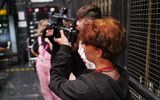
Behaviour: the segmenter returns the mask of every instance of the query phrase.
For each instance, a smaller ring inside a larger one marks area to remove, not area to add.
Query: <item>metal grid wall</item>
[[[93,4],[98,6],[99,7],[100,7],[102,13],[102,17],[111,16],[111,0],[93,0],[92,3]]]
[[[130,0],[129,5],[130,8],[129,13],[129,26],[128,30],[129,36],[128,41],[129,39],[128,56],[128,70],[131,76],[133,77],[142,84],[150,91],[157,95],[158,96],[160,96],[160,0]],[[139,97],[141,96],[136,96]]]
[[[131,88],[129,89],[131,94],[132,94],[132,96],[133,100],[145,100],[141,95],[140,96],[138,92],[137,94],[137,90],[136,92],[133,88],[129,87]]]

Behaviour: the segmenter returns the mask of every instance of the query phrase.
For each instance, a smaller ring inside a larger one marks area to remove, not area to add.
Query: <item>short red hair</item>
[[[102,49],[103,53],[103,57],[108,59],[109,58],[116,57],[114,56],[119,55],[124,49],[126,40],[125,42],[125,39],[124,28],[120,25],[118,21],[112,18],[102,18],[104,19],[99,19],[95,20],[89,25],[87,26],[80,32],[81,36],[82,43],[86,44],[87,45],[91,45],[97,48],[98,48]]]

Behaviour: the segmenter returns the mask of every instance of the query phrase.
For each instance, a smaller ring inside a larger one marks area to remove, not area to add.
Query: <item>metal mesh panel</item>
[[[129,89],[131,94],[132,94],[132,96],[133,100],[145,100],[142,96],[137,93],[134,89],[130,87]]]
[[[158,96],[160,96],[160,0],[130,0],[129,21],[129,30],[128,28],[129,38],[128,57],[128,70],[131,76],[133,77],[146,87],[150,91],[157,95]]]
[[[92,4],[97,5],[99,7],[100,7],[102,13],[102,17],[110,16],[111,14],[111,0],[92,0]]]

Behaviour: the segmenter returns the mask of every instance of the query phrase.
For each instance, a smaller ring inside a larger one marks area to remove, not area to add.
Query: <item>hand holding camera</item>
[[[62,37],[58,38],[54,38],[54,41],[58,43],[60,45],[66,45],[71,46],[71,44],[68,40],[66,36],[64,35],[64,31],[62,30],[60,30],[60,36]]]

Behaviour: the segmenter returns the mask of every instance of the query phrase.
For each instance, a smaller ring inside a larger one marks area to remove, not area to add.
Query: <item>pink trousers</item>
[[[46,62],[48,61],[44,62],[39,59],[38,59],[36,63],[36,68],[38,77],[40,84],[40,89],[42,94],[44,98],[44,100],[61,100],[57,95],[52,92],[48,86],[50,81],[50,70],[51,66],[50,61]]]

